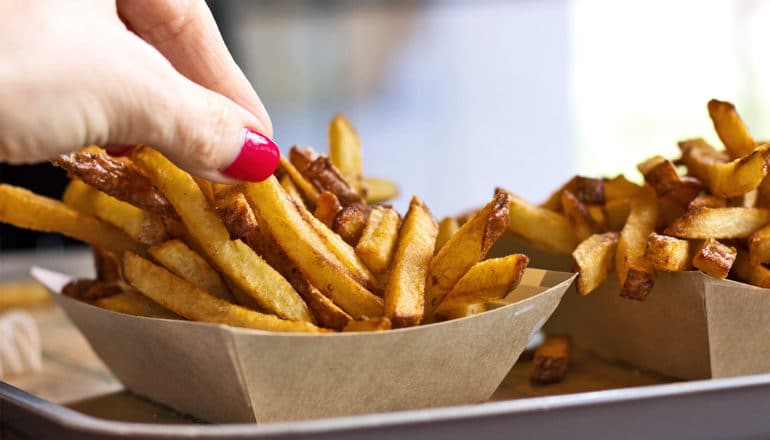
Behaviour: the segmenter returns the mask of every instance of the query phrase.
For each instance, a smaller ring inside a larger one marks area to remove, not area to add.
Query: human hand
[[[109,150],[118,151],[130,145],[145,144],[157,148],[181,167],[194,174],[214,181],[263,180],[277,168],[279,151],[272,141],[272,125],[260,99],[228,52],[204,0],[83,0],[79,1],[33,0],[24,2],[4,1],[0,3],[0,160],[15,163],[37,162],[89,145],[103,145]]]

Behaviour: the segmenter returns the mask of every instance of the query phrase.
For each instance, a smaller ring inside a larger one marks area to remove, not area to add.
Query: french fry
[[[630,181],[624,175],[619,175],[614,178],[604,180],[604,190],[606,203],[615,200],[633,198],[642,188],[642,187]]]
[[[342,207],[335,195],[327,191],[322,191],[317,200],[316,207],[314,213],[315,217],[328,227],[332,228],[335,220],[342,209]]]
[[[548,336],[544,342],[536,349],[530,373],[530,378],[531,382],[542,385],[559,382],[563,380],[568,370],[570,361],[570,341],[568,337],[564,336]]]
[[[605,183],[603,179],[577,176],[576,183],[576,192],[575,194],[580,201],[588,205],[602,205],[606,202],[605,197],[605,191],[604,189]]]
[[[743,208],[739,207],[717,208],[700,207],[689,211],[666,228],[664,233],[675,237],[691,239],[704,239],[713,238],[717,239],[746,238],[765,225],[770,221],[770,210],[759,208]]]
[[[614,231],[620,231],[626,223],[630,210],[630,199],[615,199],[607,201],[604,207],[604,212],[607,219],[607,229]]]
[[[654,188],[659,197],[663,198],[667,198],[683,206],[685,206],[699,194],[702,188],[701,182],[697,179],[690,177],[680,177],[673,163],[660,156],[655,156],[641,163],[638,167],[640,171],[644,176],[646,182]]]
[[[377,318],[369,318],[358,320],[352,320],[344,328],[343,332],[355,332],[378,331],[390,330],[392,328],[392,324],[389,318],[385,317],[379,317]]]
[[[333,224],[333,230],[347,243],[352,246],[356,246],[361,237],[367,221],[366,217],[359,209],[349,206],[342,209],[335,218]]]
[[[389,318],[395,328],[414,326],[419,324],[423,317],[425,309],[425,299],[426,277],[433,253],[438,227],[430,212],[420,199],[414,196],[399,232],[388,282],[384,292],[384,304],[385,316]]]
[[[573,228],[575,235],[579,241],[584,240],[594,234],[603,232],[601,226],[596,223],[586,207],[574,194],[567,190],[562,192],[562,208],[564,215],[568,220]]]
[[[529,261],[528,257],[522,254],[513,254],[505,257],[489,259],[477,263],[468,270],[447,295],[435,310],[435,315],[442,316],[442,310],[452,310],[467,304],[473,304],[501,299],[516,288],[520,282]]]
[[[193,176],[193,178],[198,185],[201,191],[204,195],[209,201],[211,203],[215,203],[216,199],[212,182],[205,179]]]
[[[586,209],[587,209],[590,216],[593,220],[602,230],[606,230],[608,225],[608,218],[605,211],[604,206],[600,205],[586,205]]]
[[[361,147],[360,139],[348,119],[343,114],[337,114],[332,120],[329,125],[329,156],[331,161],[352,188],[359,194],[363,194],[362,179],[363,171]]]
[[[105,249],[119,252],[127,250],[144,254],[146,246],[134,240],[122,231],[107,223],[93,216],[81,212],[70,207],[59,201],[35,194],[24,189],[0,183],[0,220],[18,227],[30,229],[38,231],[59,233]]]
[[[439,227],[436,242],[435,252],[438,252],[460,228],[460,226],[456,218],[449,216],[451,217],[446,217],[440,221],[438,227]]]
[[[738,252],[732,268],[737,278],[743,281],[762,288],[770,288],[770,269],[761,264],[753,264],[750,260],[748,253],[742,249],[738,251]]]
[[[699,247],[692,262],[693,266],[705,273],[713,277],[722,279],[726,278],[736,258],[737,252],[736,248],[725,245],[710,237],[702,243]]]
[[[606,233],[593,235],[579,244],[572,253],[573,262],[578,272],[577,287],[578,293],[585,296],[602,284],[614,267],[616,250],[620,234],[616,232],[608,232]]]
[[[739,196],[733,197],[727,199],[727,207],[741,207],[750,208],[757,207],[758,195],[758,190],[753,190]]]
[[[322,327],[341,331],[346,328],[349,323],[353,321],[352,317],[338,306],[315,287],[305,281],[306,287],[298,290],[312,311],[317,323]]]
[[[82,301],[91,303],[97,300],[122,293],[123,288],[119,282],[105,282],[97,280],[85,279],[78,279],[68,282],[62,289],[62,294],[69,297]]]
[[[320,193],[313,184],[311,184],[293,164],[282,155],[280,158],[280,167],[291,179],[299,191],[308,209],[314,209],[315,205]]]
[[[93,246],[92,251],[94,262],[94,266],[97,280],[105,282],[116,282],[122,280],[120,257],[115,253],[99,247]]]
[[[373,273],[378,274],[384,273],[389,267],[393,257],[401,221],[398,213],[391,208],[379,207],[375,207],[371,211],[362,235],[355,248],[356,253]]]
[[[648,238],[645,257],[657,270],[677,272],[689,270],[691,261],[691,249],[689,241],[654,233],[651,233]]]
[[[561,199],[561,195],[563,191],[567,190],[573,193],[577,193],[578,189],[578,176],[574,176],[563,184],[555,191],[550,194],[546,201],[540,204],[539,207],[551,211],[559,213],[562,213]]]
[[[242,193],[235,191],[228,191],[228,192],[217,196],[215,204],[216,210],[227,228],[231,240],[236,240],[243,237],[258,227],[256,218],[248,202]]]
[[[729,154],[734,158],[742,157],[750,153],[754,148],[755,143],[737,112],[733,104],[726,102],[713,99],[708,102],[707,108],[714,125],[715,130],[725,146]]]
[[[142,173],[137,170],[130,161],[111,157],[105,151],[95,147],[89,147],[83,151],[61,155],[52,161],[53,164],[66,170],[71,176],[76,177],[91,186],[117,199],[128,203],[146,211],[163,216],[175,217],[176,215],[173,208],[165,198]]]
[[[271,177],[260,183],[244,185],[244,193],[255,211],[264,222],[276,241],[312,284],[349,314],[354,317],[364,316],[371,317],[383,316],[383,301],[365,288],[329,247],[310,222],[311,217],[322,227],[328,229],[308,212],[292,202],[275,178]]]
[[[687,207],[688,211],[690,211],[700,207],[715,208],[722,208],[727,207],[727,201],[725,198],[711,195],[707,194],[700,194],[689,203]]]
[[[235,301],[229,290],[217,272],[210,266],[206,260],[191,249],[184,243],[178,240],[171,240],[147,249],[152,258],[176,275],[190,282],[210,294],[221,299],[231,302]]]
[[[399,195],[399,189],[397,184],[390,179],[377,177],[365,177],[363,180],[366,191],[365,201],[368,203],[380,203],[388,201],[395,198]]]
[[[752,234],[749,240],[748,245],[749,253],[752,264],[757,265],[764,263],[770,263],[770,225],[763,227]]]
[[[296,202],[304,205],[304,201],[301,194],[299,190],[292,180],[288,174],[286,174],[279,179],[280,184],[284,189]]]
[[[229,232],[222,221],[211,206],[193,179],[185,172],[175,166],[158,152],[149,148],[144,147],[133,150],[132,159],[159,189],[174,207],[199,248],[207,255],[219,271],[239,288],[257,301],[261,308],[282,318],[308,321],[312,319],[309,310],[298,294],[283,277],[241,241],[231,241]]]
[[[303,176],[310,182],[320,191],[328,191],[334,194],[338,199],[343,207],[353,207],[364,213],[368,213],[368,206],[361,195],[343,178],[339,171],[334,166],[327,156],[318,155],[302,172]]]
[[[570,254],[579,242],[567,218],[560,214],[547,209],[536,206],[508,192],[509,198],[509,207],[510,219],[509,228],[514,234],[543,247],[550,250],[566,254]]]
[[[438,252],[430,263],[425,305],[426,315],[430,316],[433,311],[457,282],[470,268],[484,257],[491,247],[504,232],[509,223],[509,201],[512,197],[505,190],[497,190],[492,200],[463,225]],[[534,208],[550,214],[559,215],[541,208]]]
[[[319,328],[309,322],[285,320],[272,315],[260,313],[231,303],[210,295],[193,284],[150,262],[130,252],[123,254],[123,271],[128,282],[141,293],[165,308],[187,319],[269,331],[284,332],[321,332]]]
[[[626,223],[621,232],[616,254],[615,267],[621,288],[620,293],[621,297],[643,301],[652,289],[655,279],[655,269],[644,257],[648,237],[654,231],[658,216],[658,206],[657,199],[654,189],[646,185],[631,201],[630,213]]]
[[[153,318],[172,319],[183,319],[182,317],[164,308],[159,304],[151,300],[133,289],[130,288],[118,294],[103,298],[97,300],[95,304],[102,308],[120,313]]]

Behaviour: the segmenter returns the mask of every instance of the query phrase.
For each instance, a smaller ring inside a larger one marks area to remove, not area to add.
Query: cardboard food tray
[[[486,401],[496,389],[529,341],[552,313],[574,278],[574,274],[527,269],[520,286],[509,294],[502,303],[489,304],[494,309],[475,316],[441,323],[384,332],[312,335],[274,333],[196,322],[148,318],[119,314],[54,294],[54,298],[84,335],[96,353],[127,388],[180,411],[211,422],[255,422],[284,421],[475,403]],[[35,267],[32,276],[57,294],[70,277]]]
[[[608,360],[624,362],[636,367],[683,379],[717,378],[770,372],[770,294],[769,290],[734,281],[716,279],[697,271],[677,273],[658,272],[655,287],[644,302],[620,298],[616,274],[612,274],[598,289],[586,296],[579,296],[574,285],[566,292],[560,305],[545,327],[547,332],[569,334],[577,346],[591,351]],[[525,252],[530,258],[533,266],[556,270],[571,270],[571,257],[548,252],[506,234],[498,243],[491,253]]]

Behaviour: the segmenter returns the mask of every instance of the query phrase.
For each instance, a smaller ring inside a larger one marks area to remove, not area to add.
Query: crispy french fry
[[[697,179],[690,177],[680,177],[673,163],[660,156],[655,156],[641,163],[638,167],[640,171],[644,176],[646,182],[654,188],[659,197],[666,197],[673,201],[685,206],[701,192],[702,183]]]
[[[414,196],[399,232],[388,282],[384,292],[384,304],[385,316],[389,318],[395,328],[414,326],[419,324],[422,319],[425,309],[425,298],[426,278],[433,253],[438,227],[430,212],[420,199]]]
[[[327,191],[322,191],[317,200],[316,207],[314,213],[315,217],[328,227],[332,228],[335,220],[342,209],[342,207],[335,195]]]
[[[533,383],[540,384],[547,384],[559,382],[563,380],[569,367],[570,359],[570,341],[568,337],[564,336],[548,336],[544,342],[536,350],[530,374],[530,379]]]
[[[97,280],[105,282],[115,282],[122,279],[121,269],[121,264],[119,256],[115,253],[93,245],[92,250],[94,265]]]
[[[70,282],[63,287],[62,294],[66,296],[90,303],[100,299],[119,294],[123,291],[123,286],[118,282],[105,282],[97,280],[87,279],[77,279]]]
[[[717,208],[700,207],[689,211],[666,228],[664,233],[675,237],[693,239],[704,239],[713,238],[717,239],[746,238],[770,222],[770,210],[759,208],[743,208],[739,207]]]
[[[619,282],[621,287],[620,296],[626,298],[638,300],[644,300],[652,289],[655,279],[655,269],[644,257],[648,236],[654,232],[658,216],[658,206],[657,199],[654,189],[646,185],[631,201],[631,207],[628,219],[621,232],[616,254],[615,269],[618,274]]]
[[[62,202],[83,213],[97,217],[123,231],[133,239],[141,243],[150,245],[160,243],[168,238],[165,225],[161,217],[142,210],[134,206],[103,193],[77,179],[73,179],[68,185],[62,197]]]
[[[630,181],[623,175],[619,175],[614,178],[604,180],[605,201],[608,203],[613,200],[628,199],[635,196],[642,188],[642,187]]]
[[[574,176],[560,186],[557,190],[550,194],[547,200],[539,205],[539,207],[555,212],[560,213],[562,212],[561,199],[561,195],[563,191],[567,190],[573,193],[573,194],[578,192],[578,182],[579,176]]]
[[[193,176],[193,178],[198,185],[201,191],[205,196],[210,203],[215,203],[216,200],[212,182],[205,179]]]
[[[435,310],[436,316],[442,316],[442,310],[452,310],[467,304],[473,304],[501,299],[516,288],[520,282],[529,261],[528,257],[522,254],[513,254],[504,257],[485,260],[477,263],[466,272]]]
[[[705,273],[713,277],[722,279],[726,278],[736,258],[737,252],[736,248],[725,245],[710,237],[702,243],[697,250],[692,262],[693,266]]]
[[[579,244],[572,253],[573,262],[578,272],[577,287],[579,294],[586,295],[595,289],[604,282],[608,275],[614,269],[616,250],[620,234],[616,232],[608,232],[606,233],[593,235]]]
[[[35,194],[24,189],[0,183],[0,221],[19,227],[39,231],[59,233],[85,242],[100,247],[118,252],[128,250],[138,253],[145,253],[146,247],[115,227],[93,216],[81,212],[70,207],[59,201]]]
[[[455,217],[446,217],[440,221],[438,226],[439,228],[437,237],[436,242],[435,252],[438,252],[460,228],[460,225]]]
[[[363,180],[366,191],[365,201],[368,203],[380,203],[388,201],[395,198],[399,195],[399,189],[397,184],[391,179],[376,177],[365,177]]]
[[[606,202],[604,188],[605,183],[603,179],[595,178],[590,178],[581,176],[577,176],[576,185],[576,192],[575,194],[580,201],[588,205],[601,205]]]
[[[93,187],[111,196],[152,213],[164,216],[176,217],[176,215],[173,208],[161,193],[153,186],[151,182],[136,169],[131,162],[123,158],[114,158],[98,147],[90,147],[80,152],[65,154],[51,161],[53,164],[66,170],[71,176],[76,177]]]
[[[123,254],[123,271],[128,282],[141,293],[170,311],[190,320],[226,324],[232,326],[279,332],[318,332],[322,330],[308,322],[287,320],[250,310],[215,297],[200,289],[193,284],[150,262],[130,252]]]
[[[646,255],[647,260],[658,270],[678,272],[689,270],[692,255],[689,241],[654,233],[651,233],[647,240]]]
[[[379,207],[375,207],[371,211],[362,235],[355,248],[355,252],[364,262],[370,270],[376,274],[383,274],[388,268],[392,260],[395,248],[401,221],[398,213],[391,208]]]
[[[678,201],[674,200],[667,195],[658,197],[659,214],[656,229],[663,229],[670,224],[682,216],[687,212],[683,205]]]
[[[369,318],[358,320],[352,320],[346,325],[343,331],[347,332],[381,331],[392,329],[392,324],[389,318],[385,317],[379,317],[377,318]]]
[[[364,213],[368,213],[368,206],[361,195],[352,187],[348,183],[334,166],[327,156],[318,155],[302,172],[303,176],[310,182],[320,191],[328,191],[334,194],[338,199],[343,207],[353,207]]]
[[[301,194],[299,190],[292,180],[288,174],[284,174],[279,180],[280,184],[286,191],[296,202],[304,205],[304,201]]]
[[[258,227],[256,218],[244,195],[236,191],[231,191],[227,193],[217,197],[215,206],[229,233],[231,240],[236,240],[243,237]]]
[[[766,225],[752,234],[748,242],[748,246],[751,263],[755,265],[766,263],[770,263],[770,225]]]
[[[604,209],[604,206],[600,205],[586,205],[589,214],[593,220],[602,230],[606,230],[608,225],[608,218]]]
[[[607,201],[604,207],[604,211],[607,219],[607,229],[614,231],[620,231],[626,223],[630,210],[630,199],[615,199]]]
[[[594,234],[603,232],[601,227],[593,218],[586,207],[574,194],[567,190],[562,192],[562,208],[564,215],[568,220],[573,228],[575,235],[579,241],[584,240]]]
[[[688,211],[695,210],[693,209],[701,207],[714,208],[722,208],[727,207],[727,201],[725,198],[711,195],[707,194],[700,194],[689,203],[687,207]]]
[[[349,314],[354,317],[364,316],[371,317],[381,316],[383,312],[382,300],[365,288],[329,247],[327,242],[317,233],[317,229],[311,226],[310,219],[314,219],[320,227],[328,229],[307,211],[295,205],[276,180],[271,177],[263,182],[245,185],[244,190],[245,195],[276,241],[312,284]]]
[[[756,286],[766,288],[770,288],[770,269],[761,264],[753,264],[750,260],[748,253],[742,249],[738,251],[738,252],[732,268],[737,278]]]
[[[283,156],[280,156],[280,167],[291,179],[299,191],[308,209],[314,209],[317,200],[319,196],[319,192],[312,183],[310,183],[292,163]]]
[[[224,300],[231,302],[235,301],[229,290],[217,272],[210,266],[206,260],[191,249],[184,243],[178,240],[170,240],[164,243],[154,246],[148,249],[149,254],[158,262],[174,274],[188,281],[210,294]]]
[[[547,209],[536,206],[515,195],[509,193],[509,208],[510,218],[509,229],[515,234],[527,240],[550,250],[566,254],[571,253],[578,243],[577,238],[570,223],[565,216]]]
[[[484,257],[491,247],[504,232],[508,224],[510,216],[509,211],[510,200],[512,196],[504,190],[497,190],[493,199],[460,228],[438,252],[430,263],[425,305],[426,315],[430,316],[434,310],[456,283],[470,268]],[[553,215],[559,215],[541,208],[533,207],[538,210]]]
[[[362,179],[363,171],[361,145],[360,140],[357,134],[348,119],[343,114],[337,114],[332,120],[329,125],[329,156],[331,161],[334,165],[341,173],[350,186],[359,194],[363,194]]]
[[[312,311],[317,323],[322,327],[341,331],[353,320],[351,316],[343,310],[321,292],[314,286],[306,282],[308,286],[304,289],[298,289]]]
[[[174,319],[184,319],[180,316],[164,308],[159,304],[153,301],[130,287],[124,291],[115,295],[103,298],[97,300],[95,304],[102,308],[120,313],[153,318]]]
[[[283,277],[241,241],[231,241],[229,232],[194,181],[188,174],[175,166],[158,152],[149,148],[144,147],[135,149],[131,157],[172,204],[199,248],[206,254],[219,271],[239,288],[257,301],[261,308],[282,318],[308,321],[312,319],[309,310],[298,294]]]
[[[715,129],[730,155],[734,158],[742,157],[750,153],[754,148],[754,141],[740,117],[735,109],[734,105],[728,102],[713,99],[708,102],[707,108]]]
[[[761,145],[750,151],[744,156],[729,162],[723,153],[717,151],[700,138],[681,142],[679,146],[682,153],[681,161],[686,165],[690,173],[705,183],[709,188],[713,195],[724,197],[732,197],[741,195],[758,188],[768,171],[767,161],[770,160],[770,145]]]
[[[367,221],[366,216],[358,209],[352,206],[349,206],[342,209],[335,218],[333,224],[333,229],[344,241],[352,246],[356,246],[361,237]]]

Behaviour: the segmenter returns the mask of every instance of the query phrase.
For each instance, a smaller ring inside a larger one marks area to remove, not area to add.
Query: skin
[[[272,124],[259,98],[227,50],[211,14],[203,0],[24,0],[0,0],[0,162],[29,163],[47,160],[59,154],[94,144],[117,150],[129,145],[144,144],[154,146],[181,167],[198,176],[221,182],[232,181],[218,171],[231,163],[239,152],[246,127],[272,138]]]

